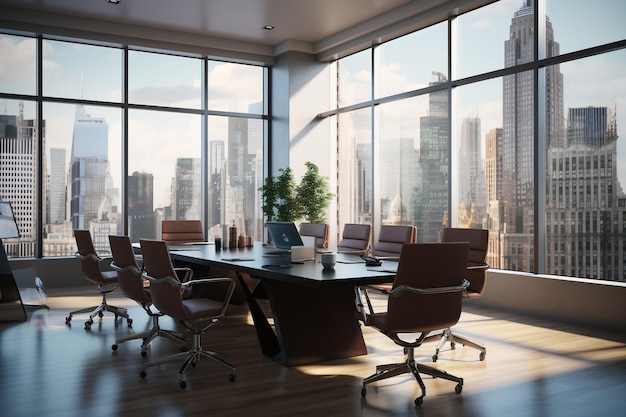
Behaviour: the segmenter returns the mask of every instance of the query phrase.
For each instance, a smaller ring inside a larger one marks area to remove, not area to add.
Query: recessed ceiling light
[[[120,2],[120,0],[108,0],[109,3],[114,4],[119,4]]]
[[[265,25],[263,28],[263,29],[268,30],[272,30],[276,27],[272,25]]]

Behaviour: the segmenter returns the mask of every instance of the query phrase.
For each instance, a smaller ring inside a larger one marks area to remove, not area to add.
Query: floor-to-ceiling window
[[[489,262],[494,268],[586,278],[624,281],[626,250],[623,242],[626,211],[626,154],[620,132],[625,132],[626,112],[620,110],[626,103],[626,28],[619,19],[626,10],[626,5],[616,0],[597,3],[552,0],[536,1],[502,0],[360,52],[361,66],[348,77],[338,73],[338,92],[354,89],[354,80],[360,80],[360,91],[370,96],[346,102],[340,98],[337,107],[339,164],[354,160],[370,169],[350,178],[339,173],[338,201],[345,206],[369,208],[368,216],[354,217],[354,213],[339,211],[339,224],[354,220],[371,221],[376,228],[385,223],[407,223],[417,225],[419,242],[438,241],[441,229],[446,226],[487,228],[490,232]],[[361,127],[360,148],[351,145],[356,120]],[[339,59],[338,69],[353,67],[354,55]],[[366,195],[352,191],[370,187]]]
[[[198,56],[185,56],[172,51],[144,51],[127,47],[37,37],[0,34],[0,53],[4,57],[0,69],[0,157],[2,176],[0,180],[0,200],[11,202],[21,236],[3,241],[10,257],[65,256],[75,253],[73,229],[90,229],[98,252],[107,253],[109,234],[127,233],[135,243],[140,238],[159,238],[161,221],[167,219],[200,219],[204,223],[208,241],[212,240],[220,224],[235,222],[245,235],[261,236],[262,214],[258,189],[262,183],[267,116],[266,91],[267,67],[209,60]]]

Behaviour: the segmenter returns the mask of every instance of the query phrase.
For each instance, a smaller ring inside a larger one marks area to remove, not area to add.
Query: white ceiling
[[[120,4],[111,4],[106,0],[0,0],[0,25],[8,21],[27,23],[41,27],[48,25],[55,28],[64,27],[76,30],[97,32],[105,30],[127,36],[131,33],[136,35],[143,28],[142,36],[158,38],[158,32],[176,33],[182,37],[203,37],[206,45],[207,36],[213,44],[218,40],[231,42],[232,49],[247,53],[254,52],[266,55],[268,47],[275,56],[283,44],[308,45],[311,53],[318,53],[369,34],[376,37],[376,32],[394,25],[399,25],[411,18],[420,15],[428,15],[431,11],[444,5],[449,10],[456,6],[479,1],[469,0],[120,0]],[[262,29],[266,25],[276,26],[273,30]]]

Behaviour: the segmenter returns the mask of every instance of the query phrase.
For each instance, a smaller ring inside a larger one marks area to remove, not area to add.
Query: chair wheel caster
[[[141,356],[144,358],[147,357],[147,352],[146,350],[142,350],[141,352]]]
[[[462,382],[458,383],[455,387],[455,392],[456,394],[460,394],[462,392],[463,386]]]
[[[117,344],[113,344],[111,348],[112,348],[113,351],[117,351],[118,347],[118,346]]]
[[[182,389],[186,388],[187,384],[186,381],[182,380],[180,382],[179,380],[179,385]]]
[[[141,370],[143,371],[140,371],[139,375],[143,380],[147,375],[147,374],[145,370]]]
[[[437,362],[438,359],[438,355],[436,354],[432,356],[432,362]]]
[[[480,361],[484,361],[485,359],[486,354],[485,352],[481,352],[479,355],[479,359]]]
[[[127,320],[127,326],[128,328],[132,328],[132,326],[133,320],[129,318]]]
[[[102,318],[104,314],[103,313],[101,310],[98,314],[98,317],[101,318]],[[115,317],[117,320],[117,315]]]
[[[414,401],[415,405],[417,406],[421,406],[423,403],[423,396],[419,396],[421,397],[417,397]]]
[[[236,380],[236,376],[235,374],[231,374],[230,376],[229,374],[229,380],[230,382],[234,382]]]
[[[92,324],[93,324],[93,320],[89,320],[85,322],[85,327],[84,325],[85,330],[91,330]]]
[[[65,320],[66,324],[69,324],[71,322],[72,318],[72,316],[70,315],[66,317]]]
[[[456,343],[455,342],[451,342],[450,344],[451,350],[455,350],[456,346]]]

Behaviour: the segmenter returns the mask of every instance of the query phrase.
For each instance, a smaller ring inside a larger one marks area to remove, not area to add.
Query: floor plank
[[[369,354],[365,356],[286,369],[261,355],[247,307],[233,308],[228,318],[203,337],[203,347],[227,353],[229,361],[237,366],[237,381],[228,382],[228,371],[205,361],[188,372],[186,389],[179,388],[177,381],[178,363],[150,368],[144,380],[138,376],[144,361],[179,351],[177,344],[161,339],[153,342],[147,358],[141,358],[138,339],[121,344],[117,352],[110,350],[117,337],[149,328],[149,319],[140,308],[120,295],[111,298],[110,304],[128,307],[133,321],[133,328],[107,314],[88,331],[83,328],[86,315],[75,315],[71,326],[65,325],[65,317],[72,309],[98,303],[88,288],[75,294],[50,293],[47,302],[49,308],[28,308],[28,322],[0,324],[0,415],[13,417],[30,416],[228,416],[429,416],[523,417],[554,416],[626,415],[626,406],[622,396],[626,389],[626,335],[581,328],[467,305],[455,331],[484,342],[488,349],[486,361],[478,361],[478,351],[460,346],[452,352],[447,345],[435,366],[464,378],[464,391],[456,396],[452,382],[424,377],[427,391],[422,407],[414,407],[413,400],[420,393],[417,384],[407,375],[369,385],[365,399],[361,398],[361,380],[373,372],[376,365],[402,360],[401,350],[384,336],[369,327],[363,329]],[[417,360],[430,365],[435,344],[428,344],[416,350]],[[174,321],[162,319],[163,328],[176,328]]]

